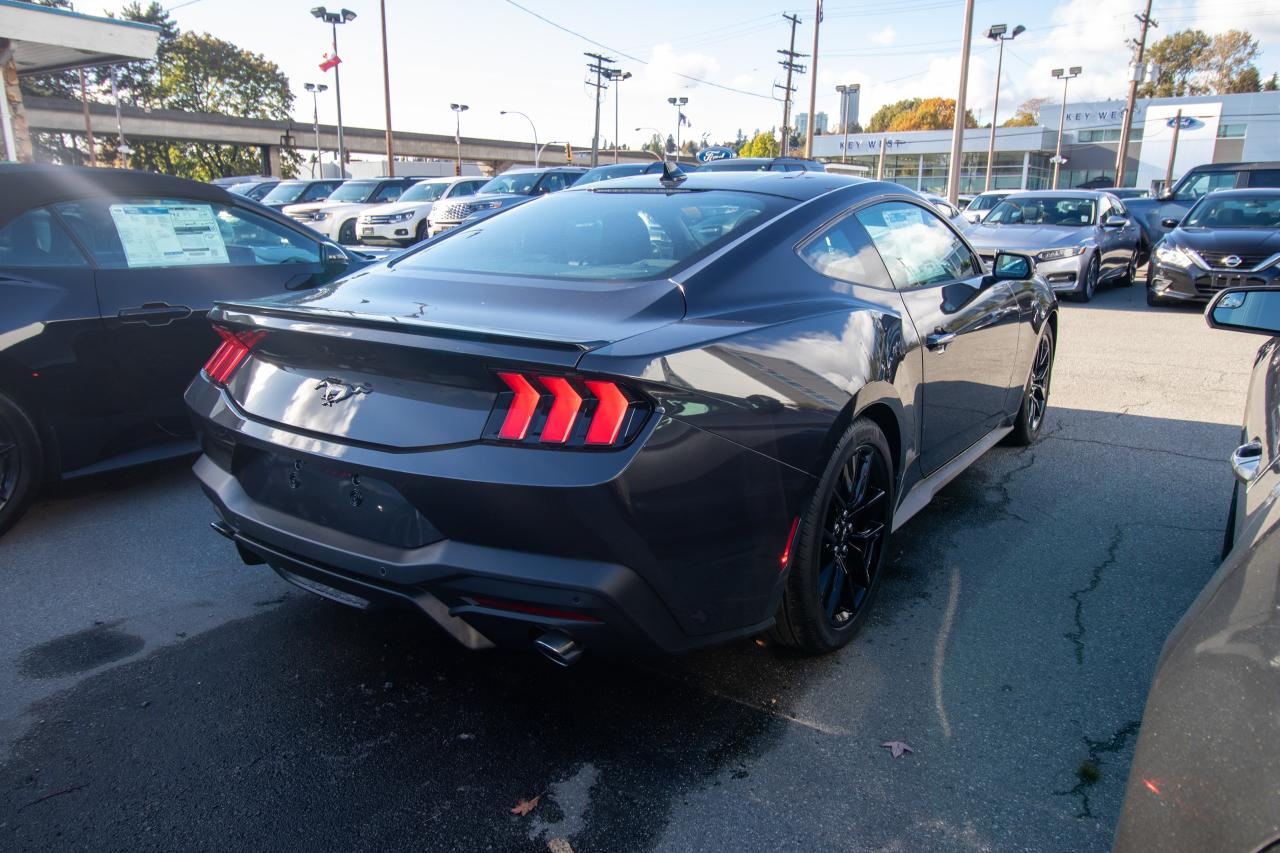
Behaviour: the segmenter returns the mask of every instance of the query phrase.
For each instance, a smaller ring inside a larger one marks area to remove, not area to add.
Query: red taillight
[[[517,373],[498,373],[499,376],[516,395],[509,408],[499,433],[500,438],[512,440],[522,440],[525,436],[540,398],[538,393],[525,377]]]
[[[621,444],[632,437],[643,418],[628,419],[628,414],[645,405],[613,382],[569,376],[555,376],[500,372],[498,376],[512,393],[499,396],[489,435],[503,440],[527,443],[603,447]]]
[[[214,330],[223,340],[206,363],[203,370],[214,382],[225,383],[248,355],[251,350],[265,335],[265,331],[243,332],[237,333],[215,326]]]
[[[797,517],[792,521],[784,549],[781,556],[780,563],[780,568],[783,569],[787,568],[792,551],[800,519]]]

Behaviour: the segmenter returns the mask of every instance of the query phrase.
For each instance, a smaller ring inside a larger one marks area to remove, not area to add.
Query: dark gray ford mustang
[[[987,271],[969,244],[920,197],[896,185],[821,173],[693,173],[671,171],[558,192],[314,291],[220,306],[210,315],[224,341],[186,393],[204,438],[196,473],[221,516],[213,527],[235,542],[246,563],[266,563],[298,586],[358,608],[399,605],[418,609],[469,648],[534,645],[558,663],[570,663],[586,649],[678,651],[765,631],[809,653],[838,649],[858,631],[879,586],[889,535],[998,440],[1029,444],[1042,427],[1050,384],[1058,304],[1027,256],[1000,253]]]

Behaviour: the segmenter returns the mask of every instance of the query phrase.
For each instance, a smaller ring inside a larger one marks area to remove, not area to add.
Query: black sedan
[[[1213,192],[1198,201],[1180,222],[1168,221],[1163,225],[1173,228],[1155,248],[1148,267],[1147,303],[1154,305],[1205,301],[1226,287],[1280,284],[1280,189],[1243,189]]]
[[[352,606],[399,605],[422,611],[469,648],[535,645],[556,662],[569,663],[586,648],[684,650],[772,629],[778,640],[813,653],[839,648],[860,629],[880,583],[890,533],[928,503],[937,491],[998,441],[1033,442],[1045,418],[1059,306],[1027,256],[999,253],[989,274],[966,240],[921,197],[894,184],[816,173],[673,172],[570,189],[425,244],[384,265],[317,290],[253,302],[223,302],[212,316],[224,340],[186,395],[204,436],[196,473],[221,516],[214,528],[235,542],[245,562],[264,563],[307,590]]]
[[[1273,851],[1280,834],[1280,811],[1276,807],[1276,792],[1280,790],[1280,576],[1280,408],[1280,296],[1280,289],[1258,287],[1225,289],[1211,302],[1206,315],[1210,326],[1268,336],[1254,361],[1239,445],[1229,456],[1234,479],[1222,564],[1165,643],[1148,698],[1130,774],[1115,843],[1117,853],[1156,850],[1171,853]]]
[[[217,298],[262,296],[282,290],[312,288],[373,260],[326,243],[285,217],[214,185],[137,172],[3,163],[0,167],[0,438],[0,534],[13,523],[46,479],[67,478],[190,452],[197,448],[181,395],[217,340],[205,316]]]

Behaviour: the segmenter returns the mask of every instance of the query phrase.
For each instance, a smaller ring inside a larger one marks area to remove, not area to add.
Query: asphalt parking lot
[[[229,544],[207,529],[212,512],[182,462],[79,483],[40,503],[0,544],[0,847],[7,849],[545,849],[557,838],[580,850],[1109,850],[1151,674],[1163,640],[1217,566],[1229,490],[1227,455],[1237,442],[1248,370],[1261,338],[1209,331],[1197,309],[1149,309],[1137,288],[1103,289],[1089,306],[1065,304],[1046,433],[1031,449],[998,448],[951,485],[895,538],[890,573],[870,625],[852,646],[831,658],[805,659],[748,641],[679,659],[600,660],[559,671],[533,654],[465,653],[417,619],[359,614],[296,591],[262,567],[243,567]],[[915,750],[895,760],[881,744],[897,739]],[[526,817],[510,808],[539,796]]]

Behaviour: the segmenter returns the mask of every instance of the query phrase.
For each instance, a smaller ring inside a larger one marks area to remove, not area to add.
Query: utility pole
[[[1137,88],[1143,73],[1143,60],[1149,27],[1159,26],[1151,18],[1152,0],[1147,0],[1143,15],[1135,16],[1141,24],[1141,33],[1136,45],[1136,56],[1129,84],[1126,109],[1123,116],[1121,134],[1118,144],[1117,152],[1115,186],[1122,187],[1125,178],[1129,138],[1135,106]]]
[[[595,98],[595,112],[591,164],[592,168],[599,165],[599,147],[601,96],[602,90],[606,87],[602,79],[612,74],[614,69],[607,67],[605,63],[614,63],[616,59],[595,53],[585,52],[584,55],[595,61],[588,63],[588,70],[595,73],[595,82],[587,85],[592,85],[596,89]]]
[[[878,162],[876,180],[883,180],[885,160],[885,150],[887,146],[887,136],[882,136],[880,143],[880,148]]]
[[[86,75],[82,67],[79,71],[79,80],[83,113],[90,167],[97,167],[96,145],[92,127],[89,107],[87,98]],[[7,104],[0,104],[0,108],[7,109]]]
[[[1173,174],[1178,143],[1180,130],[1183,122],[1183,113],[1180,107],[1176,114],[1170,150],[1165,176],[1164,188],[1166,191],[1172,187]]]
[[[795,39],[797,25],[802,22],[798,17],[792,14],[782,15],[790,24],[790,40],[788,49],[776,51],[785,57],[779,63],[787,72],[785,87],[774,84],[775,88],[784,88],[784,109],[782,127],[782,138],[780,150],[781,156],[787,156],[789,148],[790,134],[790,126],[792,95],[796,90],[792,85],[792,77],[793,73],[805,74],[805,66],[797,64],[794,60],[808,55],[795,52]]]
[[[948,174],[947,199],[953,206],[958,203],[961,175],[963,138],[965,127],[967,84],[972,36],[972,24],[974,8],[974,0],[966,0],[964,20],[959,87],[956,100],[953,124],[953,133]]]
[[[820,26],[823,18],[822,8],[823,0],[816,0],[815,12],[814,35],[810,67],[811,84],[810,88],[808,118],[806,125],[805,156],[811,158],[816,120],[816,102],[817,70]]]
[[[381,24],[382,52],[384,79],[384,97],[386,130],[385,135],[385,141],[387,165],[387,175],[391,177],[395,176],[393,149],[393,136],[391,116],[391,104],[389,82],[389,68],[386,26],[386,9],[385,0],[380,0]]]

